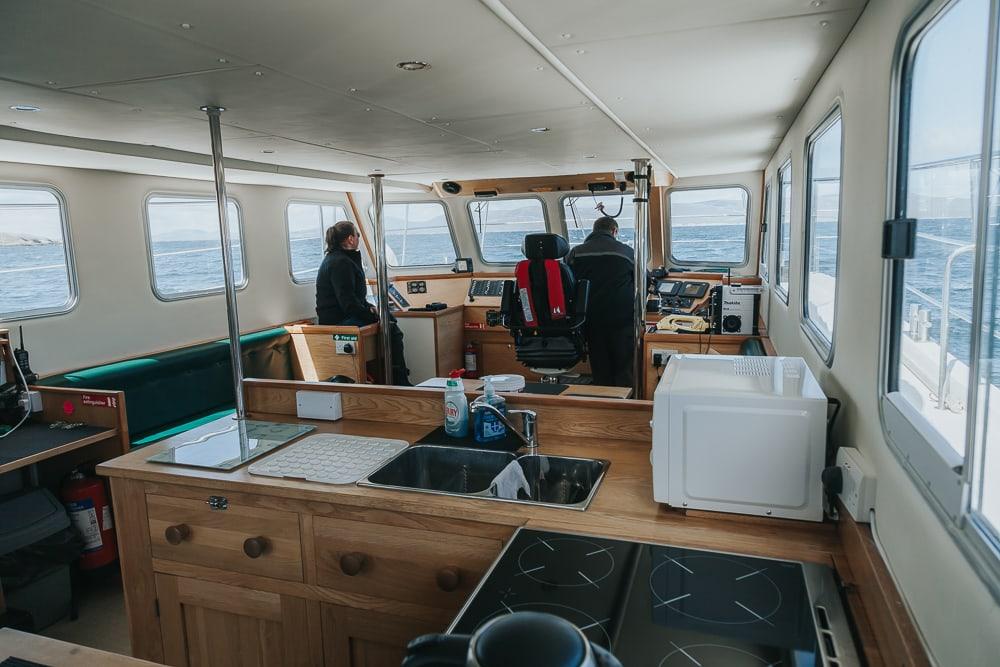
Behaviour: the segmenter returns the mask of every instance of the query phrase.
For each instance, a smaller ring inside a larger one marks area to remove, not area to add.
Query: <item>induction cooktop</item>
[[[832,569],[821,565],[519,528],[448,630],[453,633],[469,634],[494,617],[519,611],[549,612],[576,624],[592,642],[610,650],[627,667],[704,667],[721,666],[850,667],[860,664]]]

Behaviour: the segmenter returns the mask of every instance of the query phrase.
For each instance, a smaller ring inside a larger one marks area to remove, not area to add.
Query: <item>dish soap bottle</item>
[[[494,415],[485,411],[474,412],[474,437],[477,442],[489,442],[503,439],[506,435],[506,428],[503,422]],[[484,394],[476,398],[472,403],[474,409],[476,405],[485,404],[491,405],[506,416],[507,412],[505,399],[497,394],[490,378],[488,376],[485,380]]]
[[[465,373],[464,369],[450,371],[444,396],[445,428],[447,435],[454,437],[464,437],[468,435],[469,419],[469,405],[464,392],[464,386],[461,376]]]

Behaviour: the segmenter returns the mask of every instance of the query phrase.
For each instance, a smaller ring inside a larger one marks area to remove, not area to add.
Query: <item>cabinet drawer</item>
[[[447,609],[457,609],[469,595],[498,554],[502,545],[499,539],[433,531],[422,529],[325,517],[315,517],[314,526],[318,585],[345,591]]]
[[[303,574],[298,514],[229,502],[227,509],[211,509],[206,492],[204,499],[182,498],[150,494],[146,495],[152,554],[154,558],[177,561],[226,570],[301,582]]]

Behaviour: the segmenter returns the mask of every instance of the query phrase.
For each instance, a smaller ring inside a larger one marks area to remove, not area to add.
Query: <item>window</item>
[[[150,195],[146,203],[148,245],[150,254],[153,292],[162,300],[173,300],[224,292],[222,252],[216,199],[208,197],[177,195]],[[241,231],[242,225],[239,206],[230,198],[227,209],[233,264],[233,280],[239,289],[247,284]]]
[[[840,205],[842,126],[841,114],[838,108],[824,121],[808,141],[807,176],[807,206],[803,311],[805,329],[809,337],[828,363],[832,360],[837,288]]]
[[[743,187],[724,187],[720,188],[703,188],[671,191],[668,198],[669,209],[671,258],[674,263],[722,266],[738,266],[747,263],[747,232],[749,216],[749,192]]]
[[[63,200],[54,190],[40,187],[0,185],[0,321],[26,318],[65,312],[73,307],[77,297]]]
[[[889,328],[883,413],[889,441],[943,520],[953,523],[952,533],[995,593],[1000,593],[1000,406],[1000,269],[998,263],[1000,182],[1000,118],[983,119],[988,91],[995,90],[996,72],[988,69],[990,36],[996,40],[998,0],[958,0],[920,16],[904,37],[905,48],[899,78],[898,155],[890,216],[897,220],[915,219],[915,250],[913,259],[892,260],[886,324]]]
[[[771,185],[769,181],[765,186],[763,202],[762,223],[759,274],[764,282],[768,282],[769,272],[769,247],[771,235],[770,226]]]
[[[325,232],[337,222],[350,219],[344,206],[337,204],[292,201],[286,207],[286,215],[289,249],[290,271],[292,280],[297,283],[307,283],[314,282],[325,252]],[[364,251],[361,256],[366,259]]]
[[[622,194],[618,193],[594,195],[588,193],[584,195],[569,195],[562,199],[563,220],[566,226],[568,244],[572,247],[581,244],[592,231],[594,221],[603,215],[614,216],[619,226],[618,240],[632,247],[634,243],[634,225],[635,219],[633,197],[632,193]],[[597,207],[603,205],[603,213]]]
[[[778,205],[776,243],[775,290],[784,303],[788,304],[789,282],[790,248],[791,239],[790,226],[791,192],[792,186],[791,161],[787,160],[778,170],[779,193],[777,204]]]
[[[515,263],[523,259],[522,246],[524,237],[531,233],[543,233],[547,231],[543,202],[536,198],[519,198],[517,199],[487,199],[469,201],[468,210],[483,261],[490,263]]]
[[[456,250],[443,203],[428,201],[426,202],[393,202],[384,204],[383,213],[385,228],[386,256],[388,265],[396,267],[452,265],[456,257]]]

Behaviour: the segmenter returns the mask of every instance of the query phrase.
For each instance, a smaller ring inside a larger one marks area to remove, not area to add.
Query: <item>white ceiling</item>
[[[760,169],[864,7],[864,0],[525,0],[286,0],[279,2],[240,0],[0,0],[0,124],[36,132],[208,153],[207,123],[198,108],[205,103],[224,105],[224,148],[228,158],[359,175],[378,169],[398,179],[427,183],[438,179],[541,175],[617,169],[645,154],[638,137],[679,177]],[[403,72],[394,63],[416,59],[433,64],[429,71]],[[8,110],[15,103],[41,107],[35,114]],[[55,163],[74,164],[73,150]],[[542,125],[551,129],[542,135],[529,130]],[[577,85],[558,71],[565,66]]]

